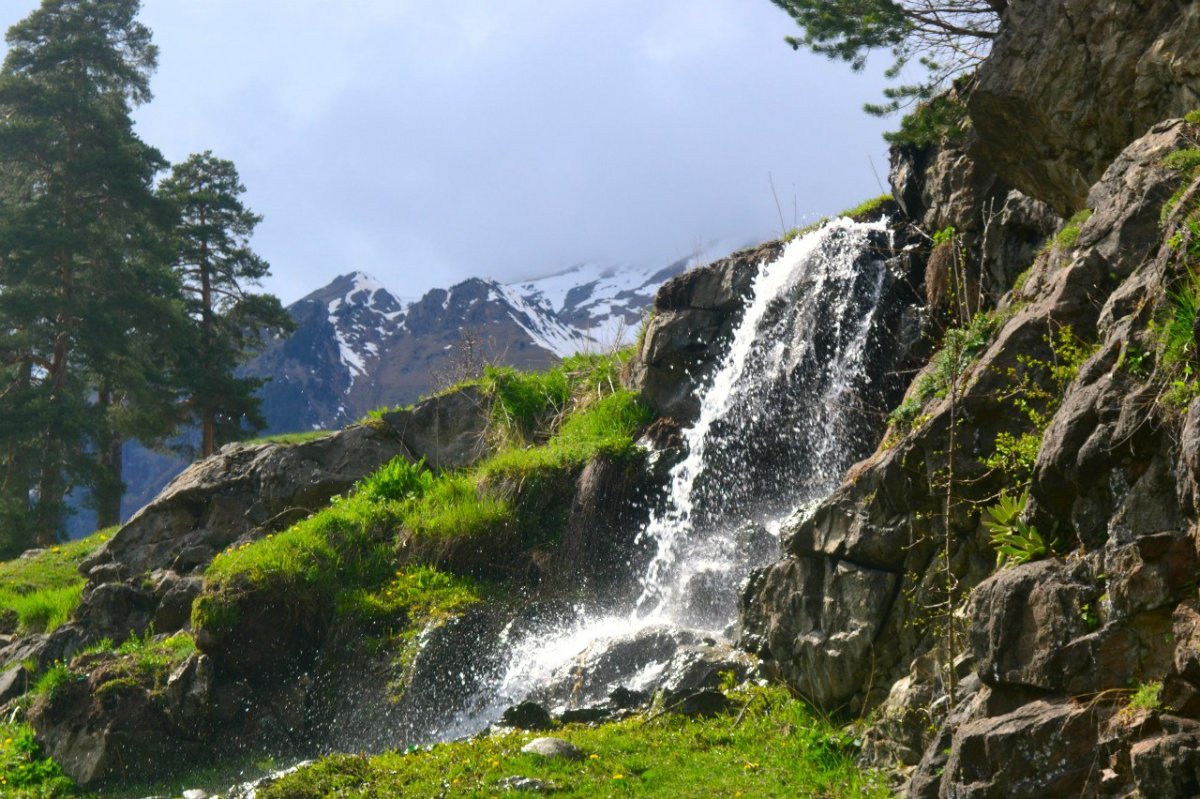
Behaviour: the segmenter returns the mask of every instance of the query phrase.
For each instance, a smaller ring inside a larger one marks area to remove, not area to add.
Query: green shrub
[[[419,497],[431,489],[435,481],[435,477],[425,466],[424,458],[415,464],[403,456],[398,456],[360,482],[357,491],[364,498],[370,501],[404,501]]]
[[[37,742],[33,730],[26,723],[0,723],[0,795],[20,797],[37,797],[41,799],[65,799],[78,795],[74,783],[65,775],[60,766],[47,756]]]
[[[1184,119],[1186,122],[1192,125],[1200,125],[1200,109],[1195,109],[1185,114]]]
[[[32,690],[33,696],[45,697],[52,700],[62,688],[66,684],[78,678],[66,665],[60,661],[55,663],[43,673],[39,677]]]
[[[905,145],[919,148],[961,142],[970,126],[970,121],[965,103],[958,93],[940,95],[918,104],[914,110],[902,118],[899,131],[884,134],[885,140],[891,144]]]
[[[982,521],[990,535],[991,544],[997,553],[997,567],[1013,566],[1047,557],[1053,552],[1054,543],[1046,541],[1034,526],[1027,524],[1019,518],[1025,508],[1028,497],[1027,493],[1015,498],[1002,493],[995,504],[985,509],[988,517]]]
[[[1127,706],[1130,710],[1139,710],[1154,711],[1162,708],[1161,696],[1163,684],[1160,680],[1137,685],[1129,699]]]

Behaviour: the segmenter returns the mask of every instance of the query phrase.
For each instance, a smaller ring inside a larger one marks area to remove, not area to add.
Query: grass
[[[27,724],[16,722],[0,723],[0,795],[44,799],[59,799],[78,795],[75,785],[63,772],[56,762],[45,756],[35,738],[33,730]]]
[[[438,473],[398,458],[358,483],[348,496],[336,498],[328,507],[282,532],[219,553],[206,572],[206,590],[193,607],[193,622],[200,628],[232,630],[238,619],[237,607],[251,593],[263,591],[304,603],[307,612],[322,613],[378,603],[392,575],[415,567],[462,568],[464,564],[452,556],[456,544],[471,543],[460,551],[487,550],[491,543],[515,556],[535,547],[553,545],[564,529],[575,474],[593,457],[633,457],[637,432],[651,420],[651,413],[632,393],[620,387],[619,374],[629,354],[583,355],[565,359],[559,367],[537,375],[490,367],[481,384],[493,398],[492,438],[498,442],[498,452],[470,470]],[[492,567],[503,572],[503,564],[479,563],[470,576],[490,577]]]
[[[413,797],[488,797],[508,793],[500,781],[517,775],[553,784],[555,797],[746,797],[890,797],[884,778],[856,768],[852,736],[815,716],[803,702],[794,699],[778,686],[732,692],[739,712],[694,721],[672,713],[595,726],[569,726],[552,733],[573,743],[585,754],[581,761],[548,760],[519,751],[535,734],[520,732],[437,745],[431,748],[375,756],[337,755],[324,759],[259,792],[260,799],[313,799],[330,796]]]
[[[327,437],[333,434],[333,431],[323,430],[312,430],[308,431],[275,434],[248,440],[242,443],[249,445],[269,444],[292,445],[298,444]]]
[[[1073,247],[1077,242],[1084,224],[1094,215],[1092,209],[1083,209],[1071,217],[1057,234],[1049,239],[1043,246],[1041,252],[1045,253],[1053,250],[1061,251]]]
[[[17,558],[0,564],[0,614],[16,617],[18,633],[51,632],[63,624],[79,604],[85,581],[78,571],[79,564],[111,536],[115,527],[95,533],[89,537],[54,546],[27,557]]]

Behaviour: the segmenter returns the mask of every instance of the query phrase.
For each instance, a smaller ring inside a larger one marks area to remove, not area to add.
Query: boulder
[[[325,505],[332,496],[345,492],[358,480],[407,450],[389,427],[374,425],[356,425],[334,434],[294,445],[268,444],[231,444],[213,456],[190,466],[81,565],[80,570],[98,583],[112,578],[109,571],[95,569],[113,564],[125,578],[160,569],[173,567],[184,571],[206,565],[200,553],[216,553],[245,535],[263,535]]]
[[[583,759],[584,755],[576,746],[562,739],[553,737],[541,737],[533,740],[523,746],[521,752],[535,755],[549,759],[578,760]]]
[[[958,799],[1042,799],[1046,797],[1097,796],[1105,760],[1100,747],[1099,727],[1113,711],[1104,704],[1088,704],[1066,701],[1034,701],[1006,714],[965,723],[956,730],[941,784],[941,796],[952,796]]]
[[[384,414],[382,421],[394,431],[414,458],[424,458],[428,468],[440,470],[466,468],[479,460],[489,452],[487,436],[491,415],[491,403],[478,386],[469,386],[427,399],[410,408]]]

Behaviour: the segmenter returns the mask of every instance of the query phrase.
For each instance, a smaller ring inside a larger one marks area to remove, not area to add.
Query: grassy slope
[[[49,548],[27,557],[18,558],[0,564],[0,613],[13,612],[19,618],[19,632],[47,632],[63,624],[80,601],[85,580],[77,571],[78,564],[112,535],[113,529],[98,532],[89,537]]]

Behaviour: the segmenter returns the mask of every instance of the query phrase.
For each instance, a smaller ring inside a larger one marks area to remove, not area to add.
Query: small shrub
[[[64,773],[59,765],[47,757],[37,742],[32,728],[22,723],[0,723],[0,795],[20,797],[36,797],[40,799],[65,799],[78,796],[76,786]]]
[[[1185,114],[1184,119],[1188,124],[1195,125],[1200,125],[1200,109],[1195,109]]]
[[[45,697],[51,701],[64,686],[78,677],[64,664],[60,661],[55,663],[40,676],[34,686],[32,692],[34,696]]]
[[[1159,370],[1166,386],[1163,396],[1168,405],[1185,408],[1200,391],[1197,381],[1197,360],[1199,355],[1195,333],[1200,305],[1200,274],[1191,272],[1180,287],[1168,293],[1166,301],[1149,328],[1157,343]]]
[[[435,481],[435,477],[425,466],[424,458],[415,464],[402,456],[398,456],[358,483],[357,492],[366,499],[372,501],[392,501],[397,502],[413,499],[421,496],[431,489]]]
[[[1163,684],[1160,680],[1140,684],[1135,688],[1127,704],[1127,709],[1134,710],[1156,711],[1162,708],[1161,697]]]
[[[903,117],[898,131],[883,134],[885,140],[891,144],[905,145],[920,148],[963,141],[970,124],[965,103],[958,93],[947,93],[918,104],[914,111]]]
[[[1043,253],[1053,250],[1061,251],[1073,247],[1077,243],[1084,224],[1090,219],[1094,212],[1090,209],[1083,209],[1072,216],[1058,233],[1046,242],[1041,251]]]

